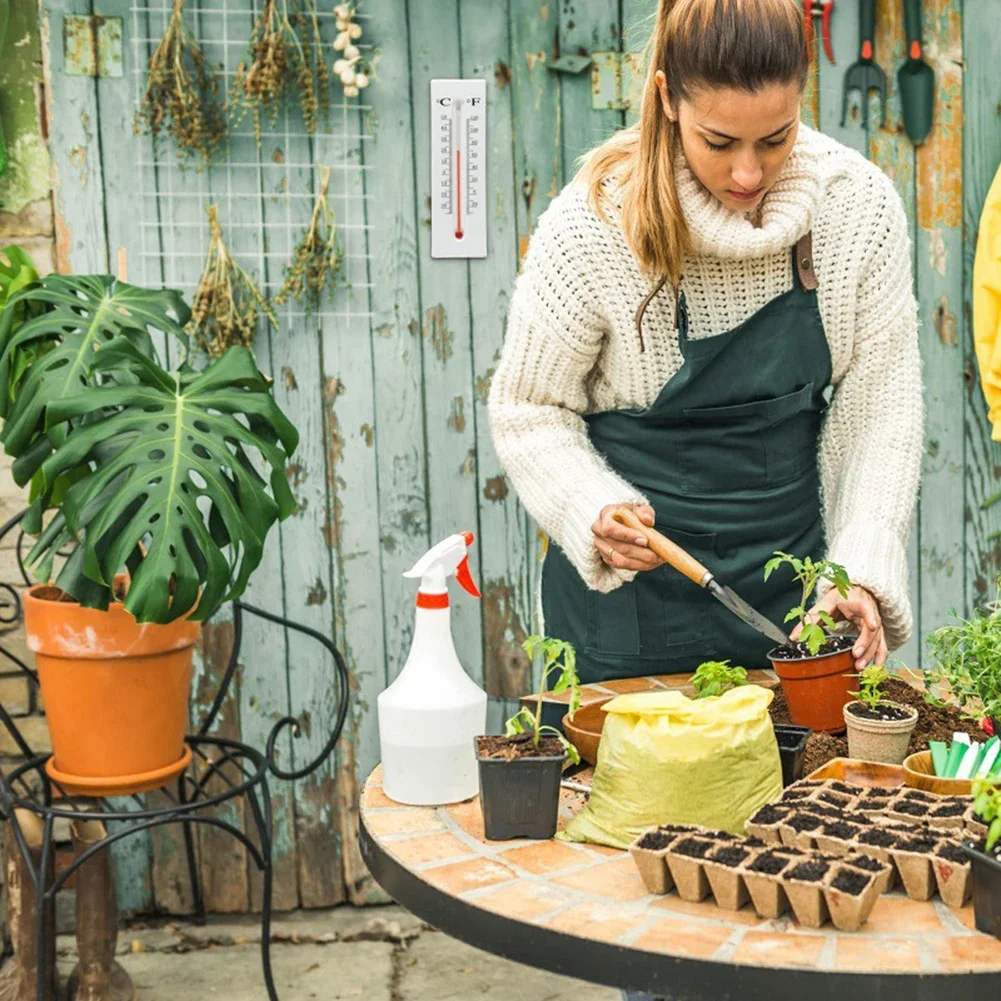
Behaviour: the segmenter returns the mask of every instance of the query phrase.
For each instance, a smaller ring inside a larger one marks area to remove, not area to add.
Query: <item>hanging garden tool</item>
[[[904,14],[908,51],[908,58],[898,69],[898,84],[900,93],[905,131],[914,145],[920,145],[927,137],[933,125],[935,86],[935,72],[922,56],[922,17],[921,0],[904,0]]]
[[[861,92],[861,123],[864,128],[868,125],[868,100],[870,91],[878,90],[880,100],[880,126],[885,123],[887,84],[885,72],[874,61],[875,0],[860,0],[860,32],[859,59],[847,69],[844,82],[843,109],[841,125],[846,126],[849,93],[855,89]]]
[[[812,53],[813,19],[818,16],[821,20],[821,34],[824,50],[829,61],[834,66],[835,60],[830,32],[831,24],[831,18],[834,6],[834,0],[804,0],[806,38],[808,48]]]

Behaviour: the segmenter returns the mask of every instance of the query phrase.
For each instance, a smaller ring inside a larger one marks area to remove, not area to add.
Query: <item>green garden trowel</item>
[[[933,125],[935,86],[935,74],[933,69],[922,57],[922,21],[921,0],[903,0],[908,57],[898,70],[898,83],[905,130],[914,145],[919,145],[926,139]]]

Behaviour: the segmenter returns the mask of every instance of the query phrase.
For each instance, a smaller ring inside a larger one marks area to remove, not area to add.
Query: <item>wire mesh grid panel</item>
[[[197,287],[209,241],[208,206],[216,205],[225,242],[234,259],[257,280],[265,297],[273,298],[310,219],[324,167],[331,169],[327,200],[335,215],[342,263],[335,283],[327,288],[316,308],[308,310],[296,298],[275,311],[281,327],[290,327],[308,316],[351,329],[368,316],[369,243],[366,207],[364,143],[372,137],[364,129],[370,109],[363,97],[344,98],[339,80],[331,72],[329,113],[320,116],[314,135],[308,133],[294,88],[282,105],[275,122],[263,115],[259,144],[250,113],[239,120],[228,112],[229,130],[210,166],[182,165],[169,135],[141,144],[136,165],[138,213],[136,247],[127,248],[140,267],[129,274],[146,284],[162,284],[181,290],[190,301]],[[183,6],[184,16],[218,81],[217,101],[225,100],[241,62],[246,62],[252,28],[262,6],[260,0],[209,0]],[[171,19],[172,0],[157,0],[132,6],[134,92],[137,108],[145,85],[148,63]],[[337,31],[331,9],[316,11],[328,70],[336,54],[331,44]]]

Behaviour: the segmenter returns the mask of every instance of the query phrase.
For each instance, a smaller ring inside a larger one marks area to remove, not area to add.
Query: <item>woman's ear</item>
[[[661,69],[655,72],[655,79],[664,113],[668,119],[675,123],[676,116],[671,104],[669,93],[667,88],[666,75]]]

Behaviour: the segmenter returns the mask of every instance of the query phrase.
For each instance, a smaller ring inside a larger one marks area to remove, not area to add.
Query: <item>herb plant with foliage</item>
[[[826,560],[814,560],[808,557],[801,559],[781,551],[775,551],[774,556],[765,563],[764,576],[766,582],[774,571],[785,565],[791,568],[795,579],[803,589],[800,603],[790,610],[785,617],[784,622],[798,621],[801,627],[800,642],[805,643],[811,655],[816,657],[829,637],[824,627],[833,632],[837,626],[830,614],[822,610],[815,613],[820,622],[810,621],[809,599],[822,579],[829,581],[844,598],[851,586],[850,579],[844,567],[834,562]]]
[[[572,644],[561,639],[532,635],[523,642],[522,647],[532,659],[541,653],[542,666],[534,711],[523,705],[517,713],[506,721],[506,737],[514,737],[530,732],[534,748],[538,748],[542,734],[547,732],[556,737],[573,763],[577,765],[580,761],[579,751],[555,728],[541,724],[543,694],[549,689],[549,677],[559,673],[552,687],[553,694],[561,694],[569,690],[568,715],[571,721],[580,705],[579,680],[576,669],[576,651]]]
[[[297,507],[286,477],[287,460],[297,446],[298,433],[273,400],[271,381],[258,370],[250,350],[236,346],[198,372],[188,361],[188,308],[178,291],[137,287],[107,276],[49,276],[12,294],[0,313],[0,442],[13,460],[13,477],[20,486],[30,485],[30,506],[21,527],[38,538],[26,561],[39,581],[50,582],[61,553],[71,550],[53,583],[86,607],[107,609],[119,573],[128,570],[130,582],[124,604],[139,622],[167,623],[187,613],[193,621],[205,621],[224,601],[240,596],[262,557],[265,537],[276,521],[292,515]],[[180,362],[172,372],[162,366],[156,342],[165,339]]]
[[[706,661],[699,665],[692,676],[692,684],[695,690],[695,699],[718,696],[733,688],[747,684],[747,673],[745,668],[736,665],[731,666],[729,660],[722,661]]]
[[[1001,840],[1001,788],[994,781],[984,778],[978,778],[973,781],[972,790],[975,813],[988,828],[984,851],[989,854]]]
[[[886,697],[882,687],[890,680],[891,675],[883,666],[872,664],[863,669],[859,675],[859,691],[849,693],[870,709],[875,711],[883,702]]]

